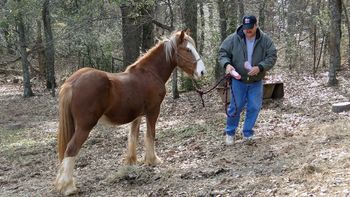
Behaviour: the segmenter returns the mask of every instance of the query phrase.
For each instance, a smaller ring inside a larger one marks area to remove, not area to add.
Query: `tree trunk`
[[[227,35],[235,32],[237,28],[238,24],[242,23],[241,22],[241,19],[238,19],[238,8],[235,2],[236,1],[225,1],[226,9],[226,15],[227,25],[226,32]]]
[[[336,72],[340,67],[341,60],[340,51],[341,28],[341,0],[330,0],[329,3],[330,10],[331,14],[330,37],[329,47],[330,51],[330,57],[329,74],[328,85],[331,86],[337,85]]]
[[[172,74],[172,95],[173,99],[176,99],[180,97],[179,95],[178,84],[178,70],[179,69],[175,68]],[[167,5],[169,9],[170,17],[169,15],[170,21],[170,28],[172,32],[174,28],[174,14],[172,5],[171,0],[167,0]]]
[[[41,20],[37,20],[37,32],[36,47],[38,52],[38,56],[39,72],[40,76],[42,77],[46,75],[45,68],[45,53],[43,45],[42,34]]]
[[[287,7],[288,11],[287,12],[287,18],[286,37],[286,53],[285,51],[286,57],[285,55],[286,60],[285,60],[290,70],[294,68],[297,64],[297,62],[296,62],[298,58],[296,49],[297,47],[297,41],[295,36],[297,31],[297,22],[298,18],[297,13],[295,9],[296,9],[293,3],[298,3],[296,2],[289,2],[289,4]]]
[[[146,52],[149,49],[154,45],[154,29],[152,20],[153,18],[154,13],[154,9],[153,5],[149,5],[141,10],[143,18],[142,29],[142,52]]]
[[[185,0],[184,8],[184,22],[186,26],[186,28],[189,28],[191,32],[190,36],[194,39],[195,43],[197,43],[197,0]]]
[[[34,95],[32,91],[30,82],[29,65],[30,64],[27,58],[28,55],[26,49],[27,48],[26,44],[24,23],[23,21],[21,8],[19,8],[19,12],[17,17],[16,20],[17,25],[18,29],[19,37],[19,50],[21,58],[23,73],[23,79],[24,93],[24,97],[30,97]],[[17,0],[17,4],[20,4],[20,0]]]
[[[190,32],[190,36],[194,39],[195,43],[197,43],[197,0],[185,0],[183,7],[184,11],[183,12],[184,14],[183,19],[187,29],[188,28],[189,28],[191,33]],[[187,91],[194,90],[194,87],[191,80],[190,79],[186,77],[182,77],[181,83],[184,90]]]
[[[259,26],[261,29],[265,29],[265,13],[266,1],[268,0],[264,0],[260,2],[259,9]]]
[[[317,62],[317,55],[318,55],[317,51],[318,45],[318,41],[319,39],[317,35],[318,31],[317,30],[317,26],[316,21],[312,20],[309,20],[310,26],[310,34],[313,36],[310,36],[310,45],[312,46],[313,56],[313,75],[316,76],[317,68],[318,67]],[[311,13],[312,16],[316,16],[319,14],[318,12],[320,8],[319,6],[319,2],[312,2]]]
[[[44,26],[45,42],[45,66],[47,70],[47,83],[46,85],[47,89],[51,89],[52,96],[55,96],[55,86],[56,88],[55,75],[54,65],[55,59],[54,43],[53,36],[51,26],[51,21],[49,8],[50,6],[50,0],[45,0],[43,4],[42,13],[43,22]]]
[[[245,15],[244,0],[239,0],[238,5],[239,3],[239,12],[240,20],[243,20],[244,15]]]
[[[201,32],[200,36],[201,34],[199,41],[197,45],[199,50],[199,54],[202,55],[203,53],[205,42],[205,19],[204,12],[203,3],[201,0],[199,4],[200,12],[200,28],[201,26],[200,30]]]
[[[350,69],[350,21],[346,5],[344,1],[342,1],[342,6],[344,10],[345,20],[348,33],[348,51],[347,51],[348,53],[347,62]]]
[[[179,69],[175,68],[172,74],[172,95],[173,99],[175,99],[180,98],[177,83],[178,85],[178,70]]]
[[[227,36],[227,21],[228,19],[226,13],[226,5],[224,0],[217,0],[219,16],[220,26],[220,34],[221,42],[225,41],[224,40]],[[216,61],[215,70],[214,69],[215,77],[215,78],[217,82],[224,73],[225,72],[223,68],[219,65],[218,61]]]
[[[141,38],[141,32],[139,19],[134,16],[133,17],[134,6],[129,2],[125,2],[127,3],[122,3],[120,6],[122,17],[122,24],[123,56],[123,71],[129,65],[133,63],[138,58],[140,54]]]

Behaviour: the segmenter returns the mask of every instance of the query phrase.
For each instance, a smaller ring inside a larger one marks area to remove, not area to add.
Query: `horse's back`
[[[82,68],[77,71],[71,76],[68,78],[63,86],[70,85],[72,93],[71,104],[70,103],[72,113],[76,122],[88,123],[84,126],[93,127],[106,110],[110,102],[109,95],[111,85],[108,77],[106,72],[98,70],[91,68]]]

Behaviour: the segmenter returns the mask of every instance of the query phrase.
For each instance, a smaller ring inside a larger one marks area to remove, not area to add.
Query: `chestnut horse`
[[[138,141],[139,129],[142,115],[146,117],[147,129],[145,133],[145,153],[144,162],[148,165],[154,165],[162,162],[155,153],[155,127],[160,111],[160,107],[166,93],[166,89],[165,85],[176,65],[193,78],[197,79],[203,75],[205,71],[204,64],[196,50],[194,40],[184,31],[174,33],[169,39],[161,41],[144,55],[126,69],[126,71],[121,73],[111,73],[105,72],[91,68],[84,68],[77,71],[65,81],[61,88],[59,95],[59,116],[58,139],[58,149],[59,159],[61,163],[55,183],[56,188],[65,195],[69,195],[77,191],[73,177],[73,171],[76,157],[82,145],[86,140],[90,132],[100,119],[115,125],[127,124],[131,122],[131,128],[128,138],[128,147],[125,160],[128,165],[137,163],[136,146]]]

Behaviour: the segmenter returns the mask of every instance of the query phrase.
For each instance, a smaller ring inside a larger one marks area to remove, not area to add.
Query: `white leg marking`
[[[137,159],[136,150],[136,145],[138,141],[137,138],[137,133],[135,136],[135,132],[131,129],[129,133],[128,140],[128,147],[127,160],[127,164],[131,165],[136,163]]]
[[[65,157],[62,162],[55,182],[55,185],[58,191],[65,195],[69,195],[75,193],[77,190],[73,177],[73,173],[75,162],[75,157]]]

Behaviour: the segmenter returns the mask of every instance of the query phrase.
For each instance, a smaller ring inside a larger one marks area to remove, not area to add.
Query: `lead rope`
[[[232,76],[228,73],[229,74],[224,75],[213,87],[206,91],[203,91],[199,89],[194,81],[192,79],[192,82],[196,91],[199,95],[201,99],[202,103],[202,106],[205,107],[204,98],[203,100],[203,95],[208,93],[215,89],[223,80],[226,80],[224,86],[225,104],[225,112],[228,117],[232,117],[237,116],[236,111],[237,113],[237,106],[235,98],[233,91],[231,91],[231,93],[235,106],[235,111],[232,116],[228,114],[228,96],[228,92],[227,92],[229,88],[228,89],[229,84],[231,81]]]

